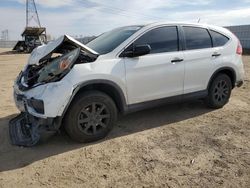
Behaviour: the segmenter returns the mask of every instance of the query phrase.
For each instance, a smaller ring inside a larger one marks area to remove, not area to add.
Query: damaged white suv
[[[231,90],[236,86],[242,86],[244,72],[241,55],[242,48],[238,39],[227,29],[209,25],[177,23],[155,23],[148,25],[140,25],[123,27],[104,33],[86,45],[81,43],[66,35],[56,40],[35,49],[30,56],[28,63],[16,79],[14,86],[14,96],[16,105],[22,113],[10,121],[10,134],[13,145],[31,146],[37,143],[43,134],[57,131],[63,125],[72,139],[81,142],[91,142],[105,137],[112,128],[116,121],[118,112],[123,114],[171,102],[189,99],[203,99],[210,108],[221,108],[229,101]]]

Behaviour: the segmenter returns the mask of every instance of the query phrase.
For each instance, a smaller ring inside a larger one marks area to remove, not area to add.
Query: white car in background
[[[221,108],[229,101],[231,90],[236,86],[242,86],[244,73],[242,59],[242,48],[239,41],[231,32],[224,28],[209,25],[180,23],[153,23],[155,24],[121,27],[105,33],[85,45],[66,35],[46,45],[40,46],[33,51],[26,66],[16,79],[14,86],[14,96],[17,108],[23,113],[10,121],[10,135],[13,144],[27,146],[31,146],[37,143],[45,132],[55,132],[63,125],[71,138],[80,142],[89,142],[104,138],[112,128],[116,121],[118,113],[124,114],[155,106],[177,101],[183,101],[189,99],[203,99],[210,108]]]

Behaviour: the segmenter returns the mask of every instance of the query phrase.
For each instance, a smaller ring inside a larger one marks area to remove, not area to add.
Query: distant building
[[[250,52],[250,25],[241,25],[237,26],[227,26],[226,28],[230,30],[232,32],[238,37],[241,43],[243,48],[244,48],[245,52]]]

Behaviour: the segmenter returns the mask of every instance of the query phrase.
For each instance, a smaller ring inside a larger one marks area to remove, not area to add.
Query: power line
[[[119,14],[119,15],[127,17],[127,16],[135,18],[139,18],[134,16],[140,16],[145,18],[158,19],[162,19],[162,18],[150,15],[144,14],[137,12],[123,9],[110,6],[106,5],[106,4],[94,2],[97,4],[102,6],[111,11],[112,11],[114,12],[103,11],[105,10],[100,10],[99,7],[92,7],[93,10],[93,8],[107,13],[116,14],[116,15]],[[81,0],[81,4],[82,3],[84,4],[85,2]],[[129,13],[131,14],[126,14]]]
[[[163,19],[155,16],[149,15],[134,11],[122,9],[120,8],[108,6],[102,3],[98,3],[100,2],[97,3],[105,7],[115,10],[123,12],[128,12],[133,14],[136,15],[142,16],[146,18],[146,17],[156,19]]]

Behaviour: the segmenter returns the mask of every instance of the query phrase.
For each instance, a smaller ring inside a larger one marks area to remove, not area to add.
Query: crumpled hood
[[[40,60],[47,56],[56,50],[59,46],[63,45],[63,43],[67,42],[67,43],[77,47],[86,52],[90,55],[94,57],[98,57],[99,55],[99,54],[90,48],[83,44],[71,37],[67,35],[64,35],[55,40],[48,43],[49,44],[42,45],[33,50],[30,56],[28,61],[28,65],[38,65],[40,64]]]

